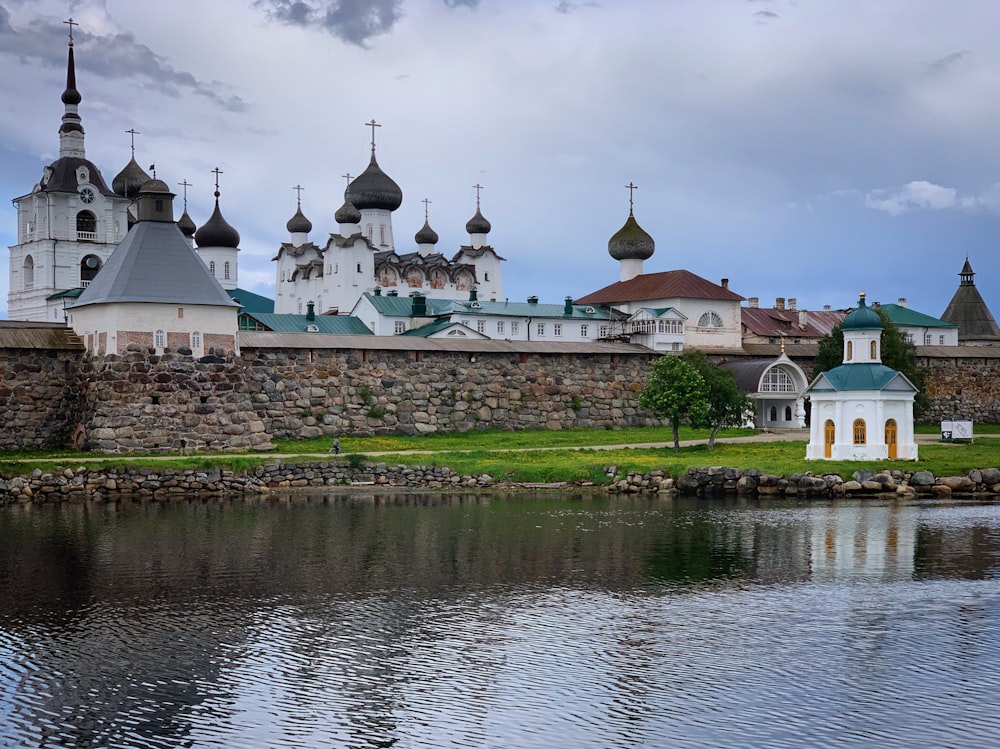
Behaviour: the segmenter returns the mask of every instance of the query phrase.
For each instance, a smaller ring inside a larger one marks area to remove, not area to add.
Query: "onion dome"
[[[186,210],[185,210],[180,218],[177,222],[178,227],[184,235],[186,237],[190,238],[194,236],[197,228],[196,225],[189,215]]]
[[[883,326],[881,318],[878,313],[866,306],[865,299],[865,294],[862,292],[859,300],[858,307],[845,317],[842,324],[842,330],[881,330]]]
[[[416,233],[414,238],[416,243],[419,245],[428,244],[435,244],[438,242],[439,238],[438,234],[430,227],[428,222],[425,218],[425,222],[422,228]]]
[[[313,227],[312,224],[302,212],[300,205],[296,212],[290,220],[286,223],[286,228],[289,233],[310,233]]]
[[[168,186],[164,181],[155,178],[145,180],[138,190],[138,193],[167,193],[172,195]]]
[[[377,162],[373,151],[368,169],[350,183],[345,197],[359,211],[369,209],[379,209],[391,211],[398,209],[402,201],[402,192],[400,187],[387,175],[382,171]]]
[[[219,206],[218,198],[216,198],[215,208],[212,215],[208,221],[195,232],[195,241],[198,247],[215,247],[238,248],[240,239],[239,232],[227,222],[222,216]]]
[[[345,193],[345,202],[336,212],[334,218],[340,224],[356,224],[360,222],[362,218],[360,212],[350,200]]]
[[[81,103],[82,97],[76,87],[74,51],[71,39],[68,52],[67,77],[66,88],[61,96],[61,100],[64,104],[71,105],[77,105]]]
[[[639,226],[631,211],[629,216],[622,228],[608,241],[608,253],[616,260],[646,260],[653,255],[655,248],[654,240],[648,233]]]
[[[478,205],[475,215],[466,223],[466,231],[470,234],[486,234],[490,232],[491,228],[490,222],[482,215]]]
[[[112,184],[112,189],[119,195],[132,199],[134,199],[143,185],[150,180],[150,176],[140,167],[133,157],[130,161],[114,178]]]

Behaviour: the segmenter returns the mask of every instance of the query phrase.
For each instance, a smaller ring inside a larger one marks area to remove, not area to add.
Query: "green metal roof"
[[[413,298],[406,296],[398,296],[378,295],[367,292],[363,295],[381,315],[392,317],[412,317]],[[425,298],[427,312],[419,317],[432,317],[449,313],[452,300]]]
[[[453,326],[458,326],[469,330],[477,337],[483,335],[475,332],[458,322],[454,322],[447,318],[440,318],[433,321],[415,328],[408,330],[401,334],[404,336],[427,337]]]
[[[305,314],[293,314],[259,313],[243,311],[240,316],[251,318],[264,326],[267,330],[275,332],[294,333],[312,332],[331,335],[373,335],[372,331],[359,319],[351,316],[317,315],[310,321]],[[309,326],[315,326],[318,331],[309,331]]]
[[[916,389],[903,374],[882,364],[863,363],[841,365],[818,375],[806,391],[864,391],[901,390],[916,391]]]
[[[945,321],[896,304],[884,304],[879,308],[885,312],[892,322],[900,326],[936,328],[958,328],[958,324]]]
[[[255,313],[274,313],[274,300],[244,289],[237,288],[232,290],[227,290],[228,295],[233,299],[238,301],[243,307],[243,311]]]
[[[842,325],[842,330],[882,330],[882,322],[877,312],[866,306],[864,294],[863,293],[859,300],[857,307],[844,318]]]
[[[83,293],[83,287],[79,288],[76,288],[59,291],[52,294],[46,297],[46,301],[61,298],[77,298]]]
[[[521,317],[537,319],[545,318],[583,320],[609,320],[609,311],[600,307],[584,305],[572,305],[572,313],[566,313],[564,304],[549,304],[522,302],[461,301],[454,301],[450,311],[454,314]]]

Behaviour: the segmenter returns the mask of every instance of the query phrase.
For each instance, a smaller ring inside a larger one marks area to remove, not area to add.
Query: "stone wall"
[[[942,420],[959,419],[971,419],[975,422],[1000,424],[1000,359],[991,357],[960,357],[935,358],[923,357],[917,362],[929,372],[926,383],[930,405],[922,419],[923,423],[938,423]]]
[[[81,355],[78,351],[0,348],[0,450],[20,451],[47,448],[62,448],[70,444],[74,430],[80,419],[80,375]]]

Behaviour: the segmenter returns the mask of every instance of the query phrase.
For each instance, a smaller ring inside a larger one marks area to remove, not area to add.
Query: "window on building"
[[[553,330],[553,336],[562,336],[562,324],[558,323],[554,323]]]
[[[864,419],[859,418],[854,420],[853,425],[853,444],[858,445],[866,445],[866,423]]]
[[[76,216],[76,232],[78,240],[96,240],[97,223],[95,214],[90,211],[85,210],[79,212]]]
[[[715,311],[707,311],[700,316],[698,323],[698,327],[723,328],[723,322],[720,316]]]
[[[197,331],[191,332],[190,341],[190,346],[192,350],[196,351],[201,349],[202,343],[201,333]]]
[[[682,344],[678,342],[673,342],[671,345],[671,350],[674,351],[681,351],[682,349]]]
[[[177,315],[178,319],[183,319],[184,315],[184,308],[182,307],[178,307],[177,311]]]
[[[496,331],[498,335],[504,335],[505,331],[505,321],[496,321]]]
[[[484,281],[488,282],[490,279],[489,274],[488,272],[484,272]]]
[[[778,367],[774,367],[766,372],[761,384],[761,392],[795,392],[795,387],[793,381],[786,371]]]
[[[214,277],[216,274],[216,265],[214,260],[209,262],[209,268],[210,272]]]
[[[519,335],[519,321],[511,321],[511,336],[515,336]]]
[[[538,323],[536,328],[536,332],[538,336],[545,336],[545,323]]]
[[[369,223],[366,227],[366,234],[367,238],[370,243],[373,241],[373,224]]]
[[[386,237],[385,226],[381,224],[380,229],[380,245],[385,246],[386,244]]]
[[[165,336],[165,332],[161,329],[157,329],[154,334],[154,347],[159,348],[164,348],[166,341]]]
[[[605,325],[599,325],[599,338],[607,338],[609,331],[609,326]]]
[[[80,284],[81,288],[86,288],[95,277],[101,266],[100,259],[94,255],[87,255],[81,260],[80,267]]]
[[[476,328],[478,333],[485,334],[485,320],[477,320],[476,324]]]
[[[930,345],[932,340],[932,337],[929,333],[924,335],[924,345]]]
[[[939,338],[939,345],[944,345],[945,343],[945,337],[944,335],[940,335]]]
[[[398,335],[406,332],[406,325],[405,321],[398,320],[394,322],[394,334]]]
[[[877,342],[873,340],[870,343],[870,359],[875,360],[877,357]]]
[[[777,422],[777,411],[776,407],[772,406],[769,412],[769,421],[773,422]]]
[[[334,273],[339,273],[339,263],[335,263],[334,266]]]
[[[297,312],[298,314],[302,314],[303,310],[303,304],[301,299],[297,299]]]
[[[580,324],[580,334],[581,338],[587,338],[589,329],[587,324]]]
[[[785,409],[785,421],[791,421],[792,419],[792,410],[790,406],[786,406]]]
[[[361,263],[357,263],[356,268],[357,273],[362,273],[362,265]]]
[[[224,275],[224,279],[230,279],[230,262],[226,261],[224,264],[224,269],[223,271]]]
[[[31,255],[26,255],[22,264],[22,283],[24,290],[29,290],[33,289],[34,281],[34,262]]]
[[[848,341],[846,345],[846,360],[850,362],[853,358],[853,341]]]

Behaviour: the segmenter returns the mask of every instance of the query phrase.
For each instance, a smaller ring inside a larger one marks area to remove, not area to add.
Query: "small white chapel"
[[[843,364],[818,374],[807,389],[811,402],[810,440],[807,447],[806,459],[849,460],[878,460],[889,459],[916,460],[918,456],[914,435],[913,407],[917,389],[905,375],[882,364],[881,351],[882,322],[879,314],[867,306],[862,292],[857,308],[845,317],[842,326],[844,341]]]

